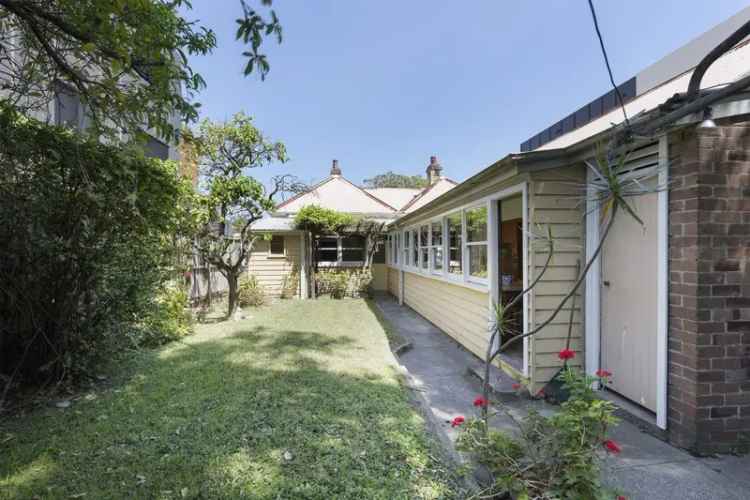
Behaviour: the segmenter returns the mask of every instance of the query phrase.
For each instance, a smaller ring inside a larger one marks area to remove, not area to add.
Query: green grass
[[[399,382],[383,328],[364,300],[289,301],[248,312],[252,317],[242,321],[199,325],[195,335],[159,350],[140,353],[114,368],[111,386],[76,399],[68,409],[45,408],[0,422],[0,498],[65,498],[85,494],[84,498],[227,498],[288,499],[453,498],[453,476],[437,458],[421,418],[409,403],[408,394]]]

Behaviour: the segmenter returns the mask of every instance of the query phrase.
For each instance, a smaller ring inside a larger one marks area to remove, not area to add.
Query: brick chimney
[[[341,176],[342,172],[338,165],[338,160],[334,159],[332,161],[332,166],[330,171],[330,175],[333,176]]]
[[[437,156],[431,156],[429,165],[427,166],[426,173],[428,183],[431,185],[435,184],[441,177],[442,167],[438,161]]]

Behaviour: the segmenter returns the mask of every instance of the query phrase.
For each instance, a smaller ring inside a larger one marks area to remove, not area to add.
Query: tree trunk
[[[227,319],[231,319],[237,307],[238,295],[238,273],[231,271],[227,271],[226,277],[228,284],[228,298]]]

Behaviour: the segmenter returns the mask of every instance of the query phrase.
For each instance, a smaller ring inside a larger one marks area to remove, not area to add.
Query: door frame
[[[668,139],[665,134],[659,137],[658,158],[657,229],[657,309],[656,382],[657,386],[656,397],[656,425],[662,429],[667,429],[667,375],[668,301],[668,229],[669,219],[668,178]],[[601,259],[599,255],[585,278],[585,334],[586,350],[585,357],[586,373],[593,377],[600,368],[601,344]],[[592,255],[599,241],[600,235],[599,221],[600,215],[599,208],[594,200],[594,192],[588,192],[586,206],[586,236],[585,241],[586,255]],[[590,180],[594,172],[589,170],[587,175]]]
[[[494,304],[500,299],[499,272],[497,263],[499,254],[498,241],[499,216],[496,202],[520,194],[522,198],[522,264],[523,268],[522,279],[522,285],[524,290],[528,288],[529,283],[528,270],[529,261],[528,226],[528,182],[524,181],[502,190],[488,197],[487,202],[489,215],[488,250],[489,285],[490,289],[489,298],[489,308],[490,322],[494,317]],[[529,337],[525,336],[522,340],[523,344],[523,365],[522,376],[529,378]],[[522,299],[523,315],[523,334],[528,333],[529,323],[529,293],[525,293]],[[499,345],[499,339],[496,339],[495,343]]]

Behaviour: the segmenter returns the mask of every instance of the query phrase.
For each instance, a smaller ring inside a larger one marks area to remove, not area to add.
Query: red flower
[[[612,376],[612,372],[606,370],[600,369],[596,371],[596,376],[602,378],[610,377]]]
[[[515,390],[519,390],[521,388],[521,384],[517,383],[513,383],[515,384],[512,384],[512,389]]]
[[[485,407],[488,405],[488,401],[483,398],[484,397],[479,396],[474,400],[473,405],[476,407]]]
[[[465,418],[462,416],[456,416],[451,422],[451,426],[455,428],[455,427],[460,426],[463,422],[464,424]]]
[[[629,500],[623,495],[619,495],[616,500]]]
[[[621,448],[620,447],[615,441],[611,440],[605,440],[603,444],[608,451],[612,453],[617,454],[621,452]]]
[[[573,350],[569,349],[565,349],[561,350],[558,355],[559,359],[564,360],[566,360],[571,359],[575,357],[575,353]]]
[[[540,389],[537,394],[537,398],[538,397],[542,398],[546,396],[546,394],[544,390],[542,389]]]

